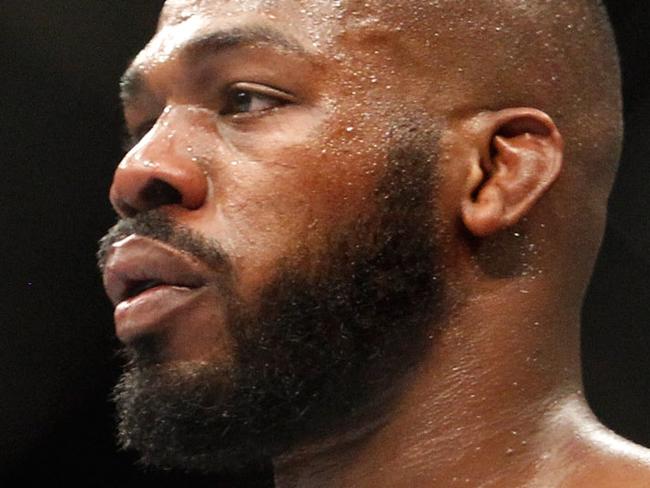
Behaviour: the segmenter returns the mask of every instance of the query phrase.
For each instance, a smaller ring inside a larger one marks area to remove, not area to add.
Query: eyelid
[[[252,92],[264,96],[281,99],[288,103],[297,103],[298,99],[295,95],[268,85],[249,82],[238,82],[229,86],[227,91],[230,93],[234,91],[245,91]]]
[[[227,94],[237,91],[245,91],[259,95],[280,100],[287,104],[299,103],[299,98],[293,94],[265,84],[250,82],[237,82],[228,86],[226,90]],[[137,145],[142,138],[152,129],[158,119],[147,120],[131,130],[128,130],[126,136],[123,141],[123,149],[127,152]],[[229,116],[236,119],[240,118],[255,117],[259,114],[251,113],[242,113]]]

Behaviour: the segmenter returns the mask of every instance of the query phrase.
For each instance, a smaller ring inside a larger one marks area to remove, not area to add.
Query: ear
[[[469,231],[480,238],[509,227],[518,222],[550,188],[559,175],[562,167],[564,145],[562,137],[551,118],[543,112],[528,108],[512,108],[496,112],[482,113],[464,126],[474,133],[464,140],[476,145],[474,149],[464,199],[461,206],[462,220]]]

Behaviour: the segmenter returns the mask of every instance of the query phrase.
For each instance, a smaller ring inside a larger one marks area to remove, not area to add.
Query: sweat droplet
[[[354,129],[354,127],[350,127],[352,126],[346,128],[347,133],[348,132],[352,132]]]

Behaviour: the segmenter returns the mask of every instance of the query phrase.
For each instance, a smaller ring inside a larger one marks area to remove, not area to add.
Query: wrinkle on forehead
[[[438,10],[449,2],[438,0],[427,2],[397,0],[393,3],[382,0],[192,0],[167,0],[160,17],[159,30],[195,21],[199,17],[214,23],[225,23],[242,15],[251,14],[275,22],[298,37],[304,32],[315,47],[332,47],[340,35],[353,35],[354,32],[372,30],[393,33],[420,25],[417,30],[421,30],[421,23],[431,19],[430,15],[433,10]]]
[[[167,0],[164,6],[161,14],[159,27],[180,24],[195,16],[210,16],[218,12],[225,10],[232,12],[242,12],[265,11],[278,1],[274,0]]]
[[[177,24],[185,21],[195,15],[211,16],[222,15],[233,15],[239,13],[246,13],[255,12],[264,14],[282,10],[302,13],[305,17],[326,19],[334,15],[343,12],[343,0],[324,1],[304,0],[167,0],[162,10],[160,20],[160,26],[165,25]]]
[[[177,32],[187,33],[199,26],[203,26],[203,30],[236,26],[253,22],[261,24],[269,23],[270,27],[275,27],[289,33],[293,37],[305,42],[307,48],[311,46],[317,49],[325,46],[340,33],[344,9],[342,0],[325,1],[315,0],[167,0],[162,11],[158,27],[158,35],[165,31],[174,33],[171,37],[175,37]]]

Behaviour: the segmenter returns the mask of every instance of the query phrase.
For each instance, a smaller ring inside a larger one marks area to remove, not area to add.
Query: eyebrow
[[[146,83],[143,75],[139,68],[133,65],[126,70],[121,79],[119,84],[120,88],[120,98],[123,104],[127,104],[132,102],[136,99],[140,97],[143,92],[146,91]]]
[[[268,44],[280,50],[303,55],[306,54],[306,50],[297,40],[278,30],[267,26],[248,26],[214,31],[188,40],[179,46],[177,50],[183,58],[191,59],[216,53],[224,49],[239,46],[261,44]],[[124,105],[131,104],[146,92],[146,80],[141,68],[136,65],[132,65],[126,71],[120,80],[120,98]]]

